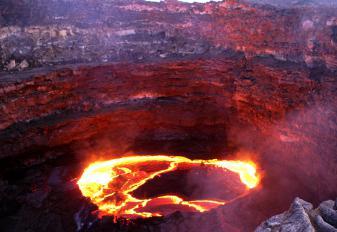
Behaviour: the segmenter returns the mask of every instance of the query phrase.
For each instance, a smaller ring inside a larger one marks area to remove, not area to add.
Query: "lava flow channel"
[[[168,195],[145,199],[139,199],[131,195],[134,191],[151,179],[159,175],[176,170],[181,165],[201,165],[217,167],[238,174],[242,183],[249,189],[257,187],[259,180],[254,163],[250,162],[219,160],[191,160],[187,158],[179,156],[161,156],[138,156],[124,157],[102,162],[96,162],[89,165],[84,171],[78,182],[79,187],[83,195],[90,198],[92,202],[98,206],[101,215],[112,215],[116,217],[130,218],[161,216],[166,215],[165,210],[157,210],[161,207],[171,208],[170,214],[172,211],[172,206],[179,206],[179,210],[184,210],[198,212],[203,212],[226,203],[224,200],[197,200],[187,201],[176,195]]]

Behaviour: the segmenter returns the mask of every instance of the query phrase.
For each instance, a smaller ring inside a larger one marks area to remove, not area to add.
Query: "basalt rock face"
[[[269,133],[270,125],[285,117],[289,111],[319,103],[323,105],[336,103],[334,72],[323,70],[316,74],[317,70],[309,69],[302,65],[280,61],[270,58],[256,58],[248,60],[238,53],[227,57],[221,56],[215,58],[190,60],[186,61],[143,64],[120,64],[90,67],[71,67],[49,72],[43,70],[3,76],[1,86],[2,103],[1,120],[1,157],[7,157],[21,154],[30,149],[46,147],[52,147],[105,136],[124,152],[135,149],[139,146],[146,146],[147,142],[157,140],[158,144],[151,144],[155,152],[162,140],[171,141],[175,146],[182,146],[185,141],[200,143],[214,143],[215,151],[221,151],[223,142],[234,124],[247,124],[256,128],[263,132]],[[297,140],[290,135],[279,135],[285,140]],[[199,152],[208,153],[213,152],[206,150],[201,146]],[[181,148],[188,153],[188,148]],[[331,130],[335,129],[332,123]]]
[[[0,67],[4,70],[18,70],[30,67],[83,62],[103,62],[127,60],[140,61],[158,59],[175,59],[179,57],[190,57],[196,54],[206,54],[223,53],[223,50],[230,49],[242,51],[248,56],[269,54],[274,56],[278,59],[305,62],[310,67],[323,66],[333,69],[337,69],[337,20],[336,16],[337,8],[336,4],[329,5],[301,4],[280,7],[269,5],[258,5],[253,2],[227,1],[218,3],[196,4],[189,4],[176,1],[166,1],[159,3],[140,1],[112,1],[108,0],[98,1],[93,0],[51,1],[44,0],[26,1],[5,0],[0,3],[0,40],[1,48]]]
[[[150,64],[122,64],[92,67],[69,68],[40,75],[30,75],[23,77],[19,81],[10,76],[3,82],[2,141],[2,157],[18,154],[32,146],[56,146],[70,143],[77,140],[92,138],[96,135],[109,135],[109,141],[115,141],[116,148],[119,143],[125,151],[138,143],[146,145],[147,141],[157,140],[159,146],[161,140],[170,140],[178,146],[181,141],[188,140],[198,142],[216,141],[224,138],[225,125],[232,110],[231,100],[234,89],[234,78],[240,67],[240,61],[228,59],[221,60],[199,60],[185,62]]]
[[[186,4],[172,1],[157,3],[138,1],[7,1],[0,2],[0,41],[1,57],[0,92],[0,216],[0,227],[10,231],[72,231],[93,224],[92,231],[252,231],[265,219],[285,210],[297,195],[315,204],[336,196],[337,102],[335,26],[336,8],[302,4],[284,8],[231,1],[203,4]],[[160,219],[134,221],[133,224],[113,223],[110,217],[99,221],[89,213],[96,209],[80,194],[75,182],[86,164],[94,159],[110,159],[116,154],[182,154],[192,158],[244,158],[248,156],[229,156],[242,150],[250,151],[248,158],[257,162],[263,177],[259,188],[243,198],[204,214],[176,214]]]

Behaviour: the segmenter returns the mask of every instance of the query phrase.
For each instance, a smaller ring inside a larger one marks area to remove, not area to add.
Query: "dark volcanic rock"
[[[256,58],[248,60],[238,54],[230,57],[219,56],[215,58],[188,60],[184,61],[143,64],[120,64],[92,67],[74,67],[51,72],[45,71],[23,73],[18,76],[8,75],[1,78],[0,91],[2,105],[1,118],[0,145],[1,157],[12,156],[34,148],[53,147],[108,135],[108,141],[116,141],[116,150],[122,152],[142,146],[153,147],[153,153],[163,141],[171,141],[174,146],[183,146],[183,141],[213,143],[225,141],[229,122],[239,121],[256,127],[266,132],[272,123],[283,118],[291,110],[319,102],[328,103],[336,102],[334,73],[325,69],[318,73],[301,65],[276,60],[272,58]],[[177,114],[181,118],[177,122]]]
[[[287,212],[274,216],[269,219],[261,224],[255,231],[257,232],[278,231],[286,231],[293,232],[302,231],[333,232],[337,232],[337,211],[335,207],[334,209],[335,202],[330,200],[321,203],[317,209],[313,209],[313,205],[298,198],[296,198]]]
[[[309,203],[302,200],[297,197],[292,204],[288,212],[275,216],[269,219],[256,229],[256,232],[277,231],[287,231],[291,232],[304,231],[311,232],[315,231],[312,225],[309,217],[308,212],[313,209],[313,206]]]
[[[336,177],[337,123],[337,15],[336,5],[317,4],[298,1],[291,4],[262,5],[246,1],[227,1],[204,4],[189,4],[173,1],[157,3],[134,0],[69,0],[65,1],[35,0],[2,0],[0,6],[0,141],[0,229],[6,231],[74,231],[79,229],[97,231],[199,231],[252,231],[261,221],[284,210],[297,195],[316,204],[337,195]],[[76,180],[88,162],[99,159],[108,159],[128,153],[147,154],[176,154],[196,158],[252,159],[258,164],[262,177],[260,187],[246,196],[204,214],[176,213],[164,218],[115,223],[110,216],[98,221],[96,208],[82,197],[76,185]],[[336,208],[331,201],[323,203],[314,211],[308,203],[296,199],[288,212],[272,218],[260,227],[261,231],[286,230],[309,230],[334,231],[336,226]]]
[[[30,67],[72,63],[95,62],[127,61],[141,62],[147,60],[163,60],[200,55],[212,55],[221,53],[225,50],[230,49],[244,52],[247,57],[258,55],[272,55],[278,59],[305,62],[309,67],[324,65],[331,69],[336,69],[337,65],[335,29],[337,24],[336,16],[337,8],[336,4],[327,5],[323,4],[289,4],[285,7],[257,4],[246,1],[226,1],[218,3],[196,4],[189,4],[176,1],[167,1],[159,3],[142,1],[122,0],[86,0],[58,1],[39,0],[31,1],[6,0],[0,3],[0,12],[2,16],[0,22],[0,68],[9,71],[23,68],[19,64],[25,60]]]

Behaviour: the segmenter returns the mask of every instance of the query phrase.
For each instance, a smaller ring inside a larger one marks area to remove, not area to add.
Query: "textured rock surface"
[[[336,206],[337,202],[331,201],[326,201],[321,203],[317,209],[313,209],[313,205],[298,198],[296,198],[287,212],[277,215],[271,218],[264,222],[255,230],[256,232],[283,231],[295,232],[300,231],[304,231],[311,232],[309,231],[326,232],[337,232],[337,208]]]
[[[115,223],[109,218],[96,222],[92,229],[99,231],[252,231],[265,219],[286,209],[296,195],[315,203],[337,196],[336,175],[337,124],[336,33],[336,7],[331,6],[300,3],[281,8],[234,1],[207,4],[153,3],[138,1],[79,0],[67,1],[18,1],[6,0],[0,2],[0,65],[2,70],[0,77],[0,227],[7,231],[72,231],[80,227],[79,218],[85,218],[84,222],[92,222],[96,219],[88,213],[95,209],[80,195],[75,183],[83,167],[91,160],[111,158],[115,154],[136,153],[157,153],[182,154],[192,158],[238,158],[229,154],[238,153],[240,158],[250,158],[258,163],[263,176],[260,188],[243,198],[205,214],[175,214],[166,218],[135,222],[131,224]],[[334,226],[332,208],[324,203],[316,216],[314,228]],[[307,223],[305,204],[298,200],[292,205],[291,212]],[[291,218],[286,214],[275,219],[290,222]],[[248,154],[237,150],[249,150]]]
[[[314,232],[315,230],[311,223],[310,219],[308,215],[308,212],[313,209],[313,206],[309,203],[302,200],[297,197],[292,204],[288,212],[275,216],[269,219],[256,229],[256,232],[277,231],[287,231],[291,232],[300,231]]]
[[[161,63],[141,64],[121,64],[91,67],[65,68],[57,71],[49,72],[44,70],[4,76],[1,79],[1,98],[2,108],[1,115],[0,148],[2,157],[14,156],[34,147],[53,147],[108,134],[111,140],[121,145],[124,152],[137,143],[146,144],[146,140],[172,140],[176,142],[189,140],[202,141],[206,144],[210,141],[223,143],[228,133],[228,125],[239,123],[249,124],[263,132],[270,133],[270,126],[284,118],[287,113],[295,109],[303,109],[308,106],[316,104],[326,105],[336,103],[335,87],[336,83],[333,71],[309,69],[302,65],[280,61],[270,58],[261,58],[247,59],[238,53],[228,57],[221,56],[214,58]],[[283,131],[281,137],[285,140],[297,140],[296,135],[286,135],[288,131]],[[336,124],[328,124],[329,129],[336,130]]]
[[[189,4],[176,1],[165,1],[160,3],[126,0],[84,0],[59,1],[39,0],[30,1],[16,0],[6,0],[0,2],[0,47],[1,51],[0,66],[2,70],[18,70],[23,68],[58,64],[88,62],[131,61],[140,62],[146,60],[160,59],[165,60],[180,57],[190,57],[196,54],[204,55],[222,53],[228,49],[243,51],[246,56],[253,56],[257,54],[274,56],[278,59],[305,62],[309,66],[325,66],[331,69],[337,69],[337,16],[337,4],[325,5],[305,3],[291,4],[281,8],[270,5],[260,5],[253,2],[230,1],[202,4]]]

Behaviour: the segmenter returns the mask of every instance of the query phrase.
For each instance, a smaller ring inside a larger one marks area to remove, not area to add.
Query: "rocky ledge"
[[[264,222],[257,228],[255,232],[280,232],[278,231],[296,232],[300,231],[311,232],[317,231],[318,232],[337,232],[337,201],[328,200],[321,203],[318,208],[314,209],[312,204],[303,200],[297,197],[293,202],[289,210],[281,214],[272,217]]]
[[[265,5],[258,1],[228,0],[220,2],[210,2],[206,4],[196,3],[191,4],[178,1],[171,1],[151,2],[139,0],[72,0],[62,1],[36,0],[32,1],[16,0],[5,0],[0,2],[0,70],[11,71],[44,66],[52,66],[60,64],[124,61],[142,62],[148,60],[166,60],[192,56],[196,54],[207,55],[222,54],[227,49],[244,52],[247,57],[258,55],[271,55],[278,59],[299,62],[304,62],[310,67],[318,67],[323,66],[333,70],[337,69],[337,4],[326,5],[322,4],[310,4],[311,1],[296,1],[303,3],[292,4],[288,1],[287,7],[269,4],[280,1],[274,0],[264,1]]]

